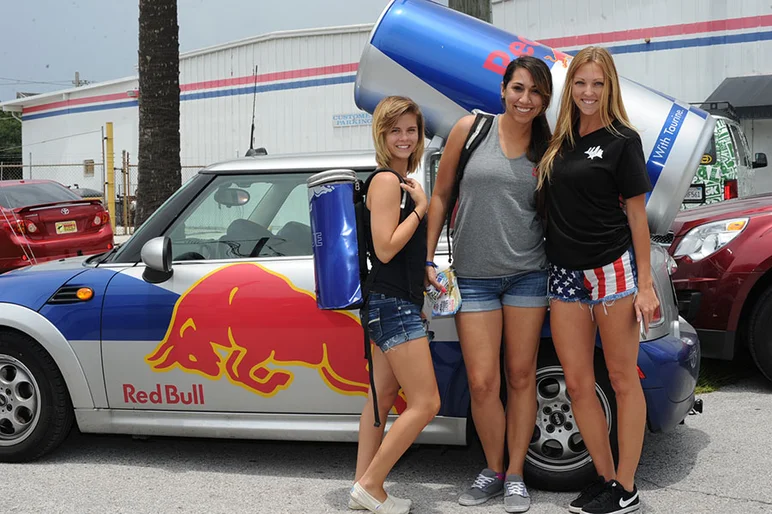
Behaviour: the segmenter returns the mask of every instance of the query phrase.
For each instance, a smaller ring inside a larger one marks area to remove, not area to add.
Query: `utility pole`
[[[491,24],[492,22],[491,0],[449,0],[449,6],[450,8],[469,15]]]

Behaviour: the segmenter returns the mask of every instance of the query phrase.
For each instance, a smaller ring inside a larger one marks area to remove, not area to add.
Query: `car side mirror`
[[[753,161],[752,166],[754,169],[759,168],[767,167],[767,158],[765,153],[756,153],[755,156],[754,163]]]
[[[246,190],[235,188],[220,188],[215,193],[214,198],[217,203],[229,207],[242,206],[249,202],[250,196]]]
[[[141,250],[141,259],[146,267],[143,275],[143,279],[150,283],[160,283],[166,281],[173,275],[172,262],[172,248],[171,239],[167,236],[152,238],[144,244]]]

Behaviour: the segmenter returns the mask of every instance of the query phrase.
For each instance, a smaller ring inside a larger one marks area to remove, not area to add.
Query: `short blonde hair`
[[[424,118],[418,105],[412,100],[406,97],[398,96],[389,96],[380,101],[373,113],[372,128],[373,139],[376,152],[376,161],[379,167],[389,168],[393,157],[386,145],[386,135],[394,126],[403,114],[414,114],[417,120],[418,140],[415,149],[408,159],[408,173],[414,172],[417,168],[424,151],[425,140],[424,129]]]
[[[622,100],[618,74],[612,56],[604,47],[591,46],[580,50],[570,62],[564,84],[554,134],[549,146],[539,166],[539,176],[537,188],[542,188],[545,182],[549,182],[555,157],[560,154],[564,144],[568,142],[572,147],[575,143],[574,126],[579,117],[579,110],[574,101],[572,95],[573,79],[578,69],[583,65],[589,63],[595,63],[601,68],[605,79],[600,101],[600,115],[603,125],[611,132],[617,132],[612,126],[613,121],[617,120],[627,127],[634,129],[630,122]]]

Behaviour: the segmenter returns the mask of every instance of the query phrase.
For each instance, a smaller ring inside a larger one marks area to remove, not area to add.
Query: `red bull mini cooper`
[[[307,181],[312,174],[332,169],[352,170],[364,177],[376,167],[373,152],[282,156],[256,156],[209,166],[186,183],[122,246],[100,255],[52,262],[0,275],[0,461],[26,461],[42,456],[62,442],[73,423],[87,433],[355,442],[368,384],[360,323],[354,311],[322,311],[316,307]],[[416,177],[430,194],[443,143],[455,121],[476,109],[499,112],[501,73],[509,60],[524,53],[544,59],[551,68],[559,98],[569,56],[424,0],[397,0],[385,8],[362,55],[354,88],[356,105],[369,113],[386,94],[408,94],[423,107],[430,141]],[[653,188],[646,205],[653,234],[666,234],[687,191],[714,123],[707,113],[625,80],[621,90],[634,125],[645,128],[642,137]],[[661,306],[648,333],[641,338],[638,367],[647,403],[648,428],[653,431],[670,430],[683,421],[695,405],[694,391],[699,370],[700,348],[695,330],[679,316],[670,275],[675,263],[661,246],[653,244],[651,258],[653,280]],[[594,467],[575,423],[563,373],[553,350],[548,320],[544,326],[536,379],[539,409],[526,462],[526,479],[537,489],[576,489],[594,476]],[[418,442],[463,445],[469,441],[470,404],[466,373],[452,318],[431,321],[435,337],[431,347],[442,403],[438,417],[421,433]],[[597,392],[615,443],[617,424],[614,396],[599,348],[595,364]],[[441,269],[447,265],[447,246],[440,245],[436,258]],[[405,409],[402,398],[394,407],[395,416]],[[555,101],[547,116],[554,123]]]
[[[366,153],[247,158],[208,167],[183,186],[122,246],[102,255],[69,259],[15,270],[0,277],[0,461],[28,461],[54,450],[75,423],[82,432],[172,436],[223,437],[355,442],[368,382],[360,322],[354,312],[318,310],[314,297],[314,279],[306,179],[321,170],[346,168],[365,175],[375,168],[374,154]],[[694,390],[699,364],[699,344],[693,328],[678,318],[665,251],[655,244],[652,256],[655,283],[662,306],[658,319],[641,346],[639,367],[648,405],[648,425],[653,432],[673,428],[685,418],[694,404]],[[592,464],[574,421],[563,375],[550,343],[547,323],[537,371],[539,413],[554,408],[563,415],[538,417],[527,461],[529,481],[549,489],[574,488],[593,473]],[[469,440],[469,396],[464,366],[452,319],[432,320],[434,360],[442,398],[441,413],[421,435],[420,442],[463,445]],[[615,402],[599,351],[597,389],[613,435],[616,428]],[[440,150],[430,145],[419,173],[427,191]],[[396,415],[405,408],[401,398],[393,410]]]

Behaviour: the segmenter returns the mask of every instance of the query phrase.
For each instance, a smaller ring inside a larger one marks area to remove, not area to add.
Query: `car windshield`
[[[12,209],[36,205],[60,202],[66,202],[74,200],[82,200],[79,196],[59,184],[47,182],[45,183],[30,183],[18,184],[10,186],[0,187],[0,206]]]
[[[151,225],[150,221],[164,211],[165,206],[171,202],[175,197],[179,195],[188,187],[196,181],[191,179],[186,182],[171,195],[159,208],[154,211],[136,231],[132,237],[137,237],[147,227]],[[107,262],[114,261],[120,261],[126,245],[115,246],[113,255],[106,255]]]

